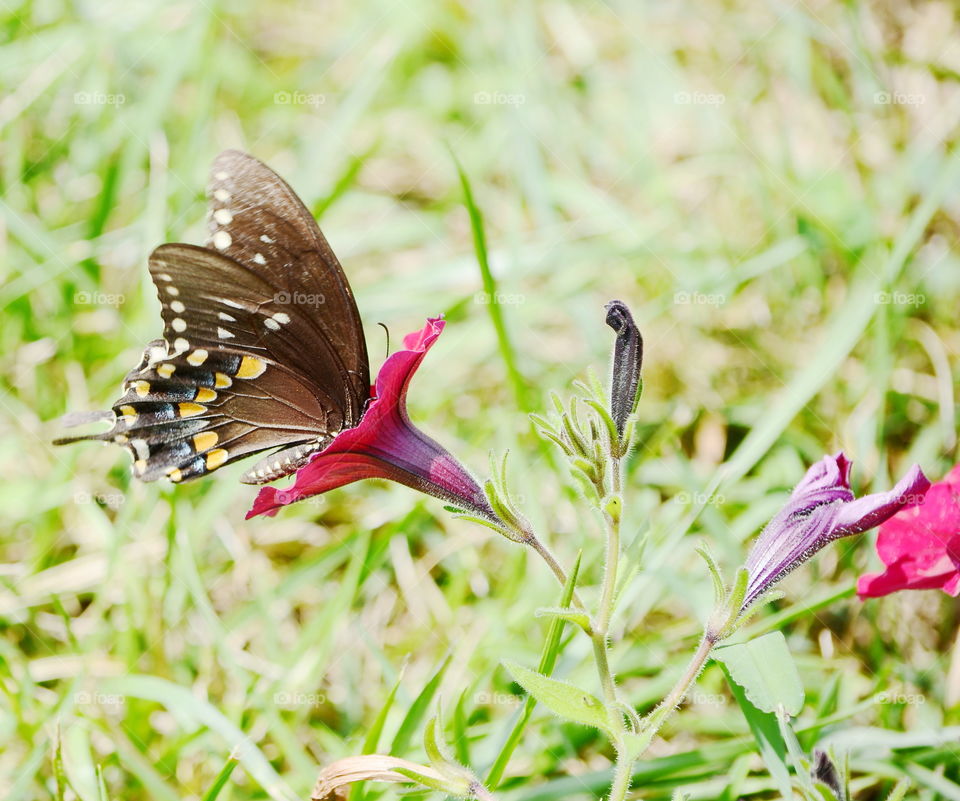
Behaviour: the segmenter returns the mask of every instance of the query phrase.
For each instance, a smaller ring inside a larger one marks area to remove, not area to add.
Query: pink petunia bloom
[[[920,504],[897,514],[880,527],[876,545],[879,556],[886,567],[884,572],[860,576],[857,585],[857,593],[861,599],[879,597],[904,589],[940,589],[952,596],[960,595],[960,464],[942,480],[932,485]]]
[[[879,525],[900,511],[918,502],[930,484],[918,466],[912,466],[905,476],[889,491],[856,498],[850,487],[849,481],[851,462],[841,452],[833,456],[828,456],[811,466],[804,477],[793,491],[787,504],[767,525],[752,547],[747,557],[746,566],[749,577],[742,612],[781,579],[829,543],[840,538],[861,533]]]
[[[389,479],[443,500],[459,508],[497,524],[501,522],[490,506],[482,489],[464,467],[446,450],[411,424],[406,410],[406,394],[409,383],[424,357],[443,331],[445,323],[441,318],[429,318],[423,330],[407,335],[403,341],[403,349],[388,356],[377,376],[372,398],[357,426],[340,432],[329,445],[296,473],[294,484],[286,489],[262,488],[246,518],[262,514],[273,515],[281,507],[356,481],[369,478]]]

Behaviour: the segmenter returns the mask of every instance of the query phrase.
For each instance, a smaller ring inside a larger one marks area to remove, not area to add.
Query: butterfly
[[[177,243],[162,244],[149,256],[149,271],[162,307],[163,338],[148,342],[140,364],[125,376],[122,395],[109,411],[68,416],[68,426],[95,420],[113,420],[107,432],[62,438],[56,444],[93,440],[119,443],[133,455],[134,474],[144,482],[166,477],[176,483],[203,476],[229,463],[271,450],[241,477],[242,483],[262,484],[295,472],[343,430],[357,426],[370,396],[370,371],[360,315],[344,271],[311,214],[287,183],[258,159],[230,149],[213,161],[208,188],[210,237],[204,247]]]

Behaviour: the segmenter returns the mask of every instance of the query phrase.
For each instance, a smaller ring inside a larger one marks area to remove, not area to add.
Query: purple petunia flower
[[[741,612],[785,576],[829,543],[840,538],[864,532],[882,523],[902,509],[919,503],[930,484],[918,466],[914,465],[892,490],[856,498],[849,486],[850,463],[841,451],[834,456],[828,456],[811,467],[792,493],[789,501],[764,529],[749,552],[746,563],[749,579]]]
[[[350,483],[367,478],[389,479],[438,498],[498,525],[502,523],[490,506],[482,489],[464,467],[443,447],[411,424],[406,409],[406,394],[409,382],[429,349],[439,337],[445,324],[441,318],[430,318],[422,330],[408,335],[403,340],[404,348],[388,356],[377,377],[373,397],[357,426],[340,432],[329,445],[296,473],[294,485],[286,489],[267,487],[261,489],[247,518],[262,514],[272,515],[281,507]]]

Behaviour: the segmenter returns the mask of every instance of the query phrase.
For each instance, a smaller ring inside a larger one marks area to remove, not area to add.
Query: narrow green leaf
[[[538,617],[551,617],[560,618],[566,621],[573,623],[578,626],[586,632],[589,632],[590,626],[590,619],[588,614],[584,610],[576,608],[544,607],[536,610],[535,615]]]
[[[64,769],[63,759],[62,741],[59,720],[56,729],[56,743],[53,756],[53,769],[56,786],[56,795],[57,801],[64,801],[66,787],[68,783]]]
[[[451,656],[447,656],[439,668],[427,683],[414,701],[400,725],[392,743],[389,753],[395,756],[402,756],[408,749],[411,739],[422,722],[439,687],[443,676],[451,661]]]
[[[382,733],[388,716],[403,678],[404,668],[402,668],[398,677],[372,725],[367,733],[362,749],[362,754],[371,754],[377,751]],[[351,785],[349,801],[361,801],[365,796],[365,782],[357,782]]]
[[[502,664],[522,687],[539,702],[562,718],[599,729],[612,736],[607,712],[602,702],[593,695],[570,683],[553,679],[505,659]]]
[[[721,661],[720,664],[726,675],[732,692],[735,697],[756,741],[759,752],[772,778],[776,784],[783,798],[793,798],[793,794],[789,770],[785,762],[787,748],[782,738],[776,716],[772,713],[762,711],[751,703],[742,687],[733,679],[726,664]]]
[[[210,789],[203,795],[203,801],[215,801],[224,787],[225,787],[238,763],[237,757],[231,755],[219,773]]]
[[[529,721],[536,703],[531,694],[527,699],[497,757],[488,772],[486,783],[491,790],[495,790],[499,784],[508,763]],[[538,670],[540,674],[548,675],[552,672],[561,649],[561,642],[565,621],[559,618],[553,618],[542,651]],[[582,552],[580,552],[563,588],[560,603],[561,607],[567,607],[571,603],[575,590],[582,558]]]
[[[474,199],[469,179],[455,155],[451,151],[461,184],[473,234],[474,247],[487,301],[486,305],[497,337],[498,345],[517,404],[525,412],[531,412],[528,401],[526,384],[517,366],[516,354],[508,333],[499,298],[497,283],[489,264],[484,226],[481,212]]]
[[[724,664],[733,681],[743,688],[751,703],[763,712],[774,713],[781,705],[789,715],[798,715],[804,704],[804,690],[798,673],[782,632],[772,632],[745,643],[717,648],[712,655],[714,659]]]

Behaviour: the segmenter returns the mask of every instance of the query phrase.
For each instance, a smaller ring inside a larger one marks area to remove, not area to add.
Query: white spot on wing
[[[267,244],[272,244],[275,240],[264,234],[260,236],[260,241]]]
[[[236,318],[235,318],[229,314],[222,312],[218,312],[218,318],[223,321],[232,322],[236,322]]]
[[[190,347],[188,340],[184,338],[180,337],[174,341],[174,345],[175,353],[180,353],[185,351],[189,349]]]
[[[175,300],[170,303],[170,307],[172,311],[179,314],[185,312],[185,307],[183,303],[178,300]]]
[[[233,338],[234,334],[227,330],[221,327],[217,327],[217,333],[219,338],[224,339]]]
[[[274,320],[281,324],[288,324],[291,318],[287,313],[283,312],[278,312],[272,315],[272,317]]]
[[[213,219],[218,223],[222,225],[229,225],[233,220],[233,216],[229,209],[224,208],[218,209],[213,213]]]
[[[179,289],[176,287],[171,285],[166,287],[166,292],[171,296],[175,297],[179,295]]]
[[[178,317],[173,319],[171,323],[172,328],[177,332],[181,333],[186,330],[187,325],[183,319]]]
[[[214,198],[219,202],[225,203],[229,201],[231,196],[229,192],[223,188],[219,188],[213,192]]]
[[[214,178],[217,180],[224,181],[229,178],[229,174],[225,171],[219,171],[215,173]]]
[[[275,320],[271,318],[267,318],[264,322],[265,326],[269,329],[273,331],[279,330],[280,324]]]
[[[242,310],[244,307],[240,304],[231,300],[222,298],[221,297],[220,302],[230,307]]]
[[[232,238],[229,233],[223,230],[220,230],[215,233],[212,239],[214,246],[219,250],[226,250],[232,243]]]
[[[266,263],[265,259],[261,253],[254,253],[253,260],[256,264],[261,265],[265,265]]]
[[[168,281],[166,282],[172,281],[172,277],[166,273],[156,273],[156,278],[163,281]]]

